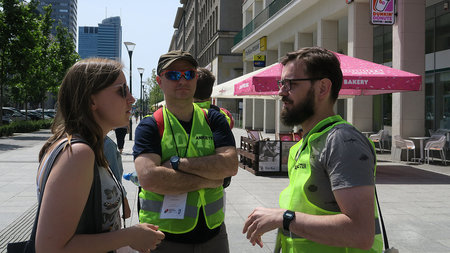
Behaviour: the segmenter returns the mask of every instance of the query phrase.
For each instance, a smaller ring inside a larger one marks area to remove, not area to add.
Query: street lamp
[[[129,81],[130,89],[130,93],[132,96],[132,54],[136,44],[131,42],[124,42],[125,45],[127,49],[129,55],[130,61],[130,76]],[[130,129],[129,136],[129,140],[132,140],[132,117],[130,117],[129,124]]]
[[[137,68],[140,75],[141,86],[139,87],[141,88],[140,91],[140,100],[141,104],[140,109],[141,109],[140,116],[140,120],[142,120],[143,108],[144,108],[143,105],[143,86],[142,77],[144,72],[144,68]]]

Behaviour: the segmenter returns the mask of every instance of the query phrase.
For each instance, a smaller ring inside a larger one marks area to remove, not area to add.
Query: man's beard
[[[312,85],[308,92],[304,101],[296,105],[291,109],[284,107],[281,113],[281,122],[287,126],[292,126],[299,125],[309,118],[314,115],[314,104],[315,106],[314,97],[315,93]],[[287,97],[283,97],[282,100],[291,103],[293,102]]]

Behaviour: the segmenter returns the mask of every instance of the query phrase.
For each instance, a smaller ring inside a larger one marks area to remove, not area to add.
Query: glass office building
[[[108,58],[117,60],[121,61],[121,54],[122,34],[121,21],[120,17],[112,17],[105,19],[96,27],[91,27],[87,26],[83,27],[79,27],[78,54],[80,54],[81,58],[98,57]]]
[[[83,27],[79,27],[78,51],[79,54],[82,59],[98,56],[98,27],[90,27],[87,26]]]
[[[122,31],[121,25],[121,21],[120,17],[109,17],[111,18],[104,19],[100,25],[99,23],[98,30],[98,46],[97,48],[99,57],[111,58],[113,59],[120,60],[121,58]]]
[[[77,0],[40,0],[38,8],[42,13],[42,7],[51,4],[52,8],[51,18],[55,20],[54,25],[52,28],[52,34],[56,35],[56,27],[60,21],[64,28],[65,27],[67,28],[73,39],[74,43],[76,42],[77,34]]]

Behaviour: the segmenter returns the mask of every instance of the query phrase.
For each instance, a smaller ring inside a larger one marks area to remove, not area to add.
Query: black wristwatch
[[[292,221],[293,219],[294,221],[295,216],[295,212],[288,210],[286,210],[283,215],[283,228],[288,231],[289,231],[289,226]]]
[[[177,156],[173,156],[170,158],[170,162],[172,166],[172,167],[174,170],[178,170],[178,167],[180,162],[180,158]]]

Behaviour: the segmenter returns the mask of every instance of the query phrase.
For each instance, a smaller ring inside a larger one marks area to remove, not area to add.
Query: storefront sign
[[[372,24],[383,25],[393,25],[395,21],[395,0],[371,0],[371,22]]]
[[[254,67],[264,67],[266,66],[266,62],[265,55],[254,55],[253,58]]]
[[[267,50],[267,37],[263,37],[253,43],[244,50],[244,53],[245,57],[251,57]]]

